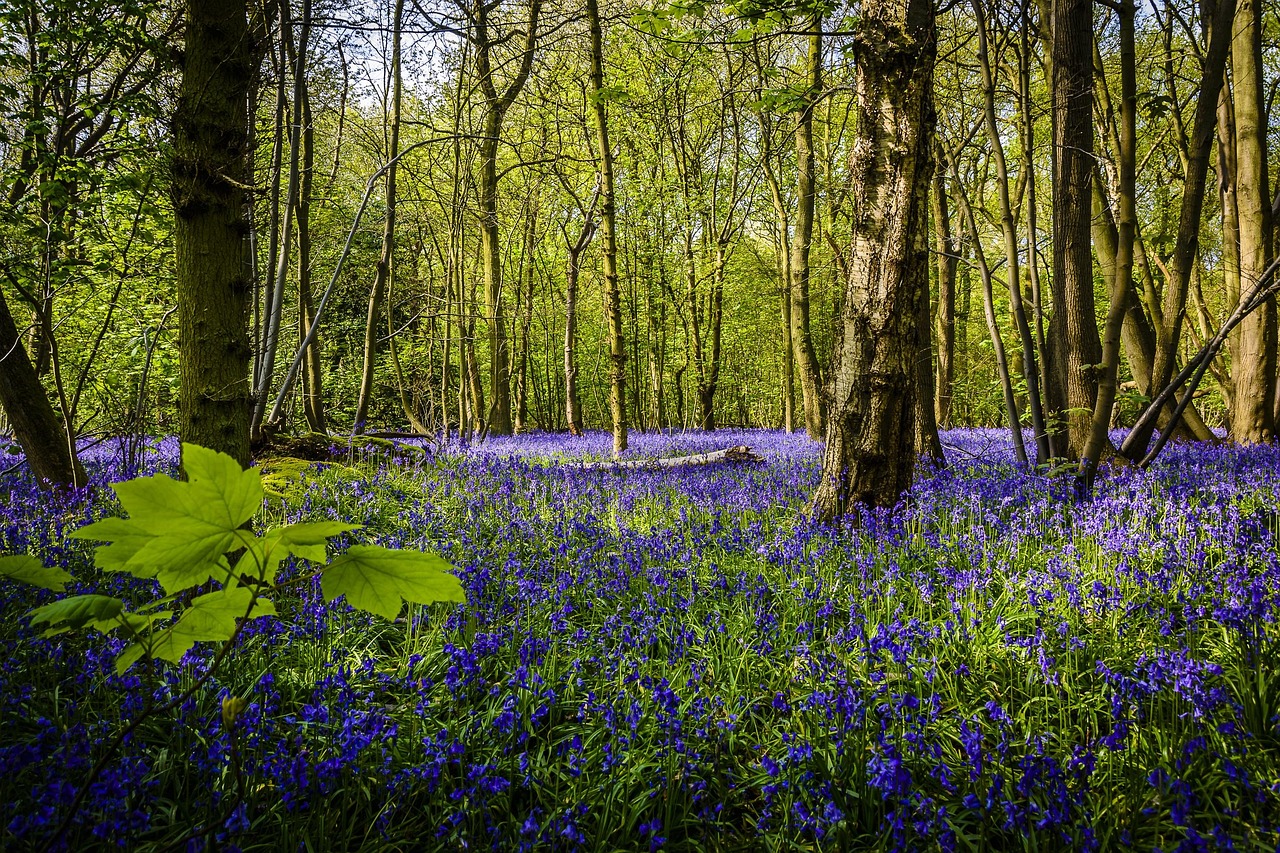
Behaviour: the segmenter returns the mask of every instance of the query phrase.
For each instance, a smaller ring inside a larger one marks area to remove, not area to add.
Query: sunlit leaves
[[[33,626],[44,624],[54,629],[79,629],[116,619],[123,610],[123,602],[113,597],[93,594],[87,594],[67,597],[30,611],[29,617]]]
[[[0,557],[0,575],[31,585],[58,592],[64,591],[66,583],[73,580],[72,576],[62,569],[46,567],[39,560],[27,555]]]
[[[125,571],[141,577],[156,577],[168,592],[189,588],[226,573],[222,555],[247,536],[239,529],[256,514],[265,496],[257,469],[243,471],[231,457],[193,445],[183,445],[184,463],[190,480],[182,483],[162,474],[113,485],[129,519],[105,519],[71,534],[77,538],[94,539],[111,543],[95,560],[103,570]]]
[[[244,470],[229,456],[185,443],[182,454],[189,479],[181,482],[163,475],[140,478],[113,486],[128,517],[102,519],[70,535],[104,543],[95,550],[95,564],[104,571],[125,572],[144,579],[157,579],[168,594],[130,613],[119,599],[98,595],[73,595],[30,612],[31,624],[48,626],[45,636],[87,628],[118,633],[131,641],[115,662],[119,673],[145,658],[176,663],[198,642],[231,642],[245,620],[277,614],[273,599],[279,569],[288,556],[321,566],[327,561],[329,540],[360,528],[341,521],[306,522],[276,527],[255,535],[247,526],[262,506],[265,494],[258,469]],[[322,576],[322,589],[329,600],[343,595],[351,605],[393,620],[405,602],[465,601],[462,587],[446,562],[433,554],[357,544],[332,562]],[[28,556],[0,557],[0,575],[60,592],[73,576]],[[182,605],[190,590],[212,580],[215,587]]]
[[[343,595],[353,607],[392,619],[399,613],[403,601],[422,603],[465,600],[460,583],[449,571],[450,565],[437,556],[418,552],[393,550],[377,546],[354,546],[334,560],[322,575],[322,590],[328,601]]]

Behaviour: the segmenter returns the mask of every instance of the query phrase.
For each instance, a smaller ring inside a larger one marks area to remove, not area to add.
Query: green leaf
[[[281,542],[286,545],[290,553],[311,561],[323,563],[328,558],[325,549],[327,540],[347,532],[358,530],[362,526],[333,521],[292,524],[270,532],[279,536]]]
[[[249,536],[239,529],[260,509],[264,494],[258,470],[242,470],[232,457],[193,445],[183,444],[183,457],[189,480],[181,483],[165,475],[139,478],[113,486],[129,519],[105,519],[76,532],[75,537],[103,540],[111,544],[98,549],[94,562],[105,570],[124,571],[143,577],[157,577],[167,592],[190,588],[229,569],[222,555]]]
[[[355,529],[361,526],[332,521],[295,524],[270,530],[260,537],[255,537],[245,542],[245,552],[236,564],[235,575],[244,578],[252,578],[265,583],[274,583],[275,576],[284,558],[291,554],[315,563],[324,563],[327,559],[326,542],[330,538]]]
[[[175,624],[125,649],[116,660],[117,672],[122,673],[145,655],[176,664],[199,641],[227,641],[234,635],[237,621],[248,613],[249,618],[276,614],[274,606],[269,600],[259,599],[253,603],[253,611],[248,612],[253,593],[248,588],[239,587],[212,592],[195,598]]]
[[[91,623],[91,627],[104,634],[119,629],[124,629],[130,635],[138,635],[150,630],[156,622],[164,621],[172,616],[172,612],[168,610],[160,610],[155,612],[146,614],[123,611],[114,618]]]
[[[393,550],[378,546],[358,546],[336,558],[322,574],[322,589],[326,600],[332,600],[344,594],[350,606],[392,619],[400,612],[402,600],[417,603],[448,601],[462,602],[466,599],[460,583],[450,572],[451,566],[437,555],[413,551]]]
[[[28,615],[32,625],[47,624],[54,628],[64,626],[68,628],[77,629],[96,623],[115,619],[123,610],[123,602],[118,599],[101,595],[87,594],[68,597],[30,611]]]
[[[65,584],[73,580],[73,576],[61,569],[53,567],[47,567],[39,560],[28,555],[0,556],[0,575],[31,585],[50,590],[60,592],[65,591]]]
[[[109,543],[95,548],[94,561],[96,566],[103,571],[128,572],[140,577],[150,578],[155,576],[155,567],[146,568],[130,566],[130,562],[137,553],[154,536],[132,520],[115,517],[109,517],[81,528],[71,533],[71,538],[99,541]]]

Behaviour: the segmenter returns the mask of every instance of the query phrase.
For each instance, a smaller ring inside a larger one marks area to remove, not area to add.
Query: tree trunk
[[[1091,497],[1098,464],[1104,451],[1110,444],[1108,433],[1116,395],[1122,331],[1126,312],[1127,295],[1132,289],[1133,256],[1137,225],[1136,200],[1136,124],[1137,90],[1135,33],[1135,0],[1120,0],[1119,27],[1121,83],[1120,128],[1116,155],[1118,178],[1118,239],[1113,264],[1108,311],[1104,328],[1100,377],[1089,435],[1082,454],[1076,478],[1077,498]]]
[[[1014,205],[1009,192],[1009,175],[995,110],[995,80],[988,49],[987,24],[981,0],[973,0],[972,5],[978,27],[978,55],[983,81],[985,122],[990,150],[997,172],[995,176],[1006,259],[1007,290],[1021,348],[1020,361],[1027,394],[1027,401],[1037,448],[1036,464],[1045,464],[1050,457],[1049,444],[1040,385],[1035,343],[1024,307],[1021,288],[1021,271]]]
[[[605,315],[610,351],[610,393],[609,397],[614,456],[620,455],[627,448],[626,379],[626,363],[627,357],[617,263],[617,236],[616,232],[613,154],[610,145],[606,105],[604,96],[603,41],[597,0],[585,0],[591,43],[591,63],[590,82],[596,123],[601,205],[602,261],[604,285]]]
[[[260,439],[274,372],[283,320],[283,306],[293,227],[293,215],[297,209],[301,166],[301,136],[306,85],[306,60],[311,22],[311,3],[304,0],[303,15],[299,44],[295,47],[292,41],[292,25],[288,1],[280,4],[281,37],[285,56],[293,60],[293,90],[290,137],[290,165],[276,267],[272,270],[273,280],[269,291],[268,310],[264,311],[265,328],[259,370],[257,374],[250,428],[252,441]]]
[[[1208,163],[1212,154],[1216,127],[1220,145],[1219,179],[1222,190],[1224,288],[1232,305],[1238,297],[1239,289],[1237,245],[1234,236],[1236,216],[1234,194],[1231,190],[1234,171],[1234,148],[1224,140],[1231,140],[1229,98],[1223,81],[1235,8],[1235,0],[1219,0],[1210,29],[1208,46],[1202,64],[1202,75],[1185,171],[1172,278],[1165,290],[1160,320],[1154,324],[1157,340],[1149,393],[1154,396],[1168,384],[1174,373],[1188,293],[1196,265]],[[1122,449],[1127,458],[1135,461],[1145,456],[1155,422],[1148,428],[1135,428],[1125,441]],[[1220,123],[1214,114],[1223,116]]]
[[[937,367],[934,404],[935,421],[943,428],[950,428],[955,374],[955,339],[956,281],[959,256],[959,247],[952,233],[944,170],[935,167],[933,178],[932,213],[937,261],[938,299],[936,314],[936,363]]]
[[[576,242],[567,244],[564,356],[565,384],[565,408],[567,427],[572,435],[580,437],[583,433],[582,410],[577,380],[578,374],[576,355],[577,329],[578,289],[581,256],[593,238],[596,228],[594,217],[595,203],[594,199],[585,211],[583,227]]]
[[[298,234],[298,247],[299,341],[304,341],[311,330],[315,316],[311,284],[312,276],[312,254],[310,220],[314,170],[314,130],[309,96],[304,89],[302,104],[302,162],[296,219]],[[302,399],[304,416],[311,432],[321,434],[327,433],[323,387],[322,349],[319,336],[313,336],[311,343],[307,346],[302,366]]]
[[[539,185],[535,185],[525,223],[525,236],[523,250],[524,263],[522,267],[522,293],[518,290],[520,309],[520,330],[515,409],[513,428],[516,433],[527,431],[528,414],[529,355],[530,351],[535,279],[535,254],[537,247],[536,227],[539,204]]]
[[[364,433],[373,394],[374,379],[380,334],[380,323],[384,309],[384,303],[394,259],[397,198],[397,176],[398,166],[395,161],[399,154],[399,136],[401,116],[402,82],[401,34],[403,18],[404,0],[396,0],[393,17],[388,159],[391,164],[386,173],[386,204],[381,248],[369,299],[364,341],[361,378],[352,433]]]
[[[175,213],[176,285],[179,310],[180,398],[179,434],[182,440],[228,454],[244,467],[250,463],[249,434],[250,407],[248,310],[251,287],[244,261],[246,226],[243,203],[248,119],[246,109],[252,72],[248,65],[247,13],[245,0],[187,0],[183,70],[173,122],[172,200]]]
[[[55,412],[26,350],[4,297],[0,295],[0,367],[0,403],[37,482],[42,488],[83,486],[87,482],[85,473],[74,451],[74,445]]]
[[[800,377],[806,429],[809,437],[816,440],[824,434],[826,416],[822,388],[822,381],[811,331],[810,314],[810,254],[813,237],[816,194],[815,164],[813,134],[813,112],[822,91],[822,15],[816,12],[811,20],[806,69],[808,78],[804,104],[796,115],[797,189],[797,209],[794,241],[791,246],[791,336]]]
[[[920,190],[930,182],[933,113],[931,88],[936,39],[932,0],[871,0],[863,3],[855,36],[858,61],[854,79],[858,108],[850,165],[852,244],[847,255],[848,273],[827,385],[829,406],[823,469],[812,507],[819,518],[833,518],[857,504],[892,507],[911,484],[914,465],[915,363],[919,347],[918,289],[927,278],[918,268],[928,263],[924,233],[927,226],[927,196]]]
[[[502,125],[507,112],[529,78],[536,45],[536,34],[541,8],[541,0],[532,0],[516,73],[504,91],[499,93],[495,84],[492,51],[496,41],[489,31],[489,15],[496,5],[486,0],[477,0],[473,5],[474,34],[477,80],[484,98],[483,134],[479,148],[478,200],[480,207],[481,258],[484,271],[486,317],[489,332],[491,417],[487,417],[487,431],[496,435],[509,435],[513,431],[510,382],[510,358],[502,299],[501,250],[497,204],[498,183],[497,155]]]
[[[1052,360],[1050,397],[1060,432],[1055,450],[1073,460],[1079,458],[1088,440],[1098,381],[1096,370],[1102,356],[1095,312],[1090,232],[1094,152],[1093,117],[1092,0],[1057,0],[1054,6],[1052,74],[1054,178],[1053,197],[1054,274],[1051,285],[1055,310],[1048,335]]]
[[[995,312],[992,274],[977,227],[976,218],[961,180],[954,151],[948,157],[956,193],[973,248],[982,283],[984,315],[992,343],[998,376],[1001,386],[1008,426],[1010,430],[1016,461],[1023,466],[1028,460],[1021,428],[1020,419],[1004,345]],[[969,289],[966,284],[966,298]]]
[[[915,363],[917,385],[916,389],[914,422],[915,426],[914,445],[917,453],[928,457],[937,465],[946,464],[935,415],[935,381],[934,370],[935,356],[932,342],[928,253],[929,234],[927,225],[922,222],[914,235],[917,244],[912,250],[913,254],[925,258],[924,262],[912,264],[910,271],[921,279],[913,287],[916,292],[916,320],[919,342]],[[915,188],[919,197],[917,201],[922,218],[929,207],[930,181],[925,179]]]
[[[1267,155],[1267,126],[1261,50],[1262,15],[1259,0],[1242,0],[1237,4],[1231,51],[1236,153],[1235,185],[1238,220],[1240,290],[1245,290],[1259,280],[1271,261],[1272,237]],[[1276,376],[1276,308],[1274,299],[1268,299],[1261,308],[1242,321],[1233,337],[1231,437],[1242,444],[1269,442],[1274,436],[1273,408]]]

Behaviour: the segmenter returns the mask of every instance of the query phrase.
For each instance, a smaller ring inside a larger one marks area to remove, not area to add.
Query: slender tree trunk
[[[612,426],[614,456],[620,455],[627,448],[626,369],[627,354],[617,264],[617,235],[616,231],[613,156],[610,144],[606,104],[604,96],[603,41],[598,4],[598,0],[585,0],[591,44],[591,61],[590,84],[592,88],[597,136],[597,156],[599,168],[601,207],[602,260],[606,322],[610,353],[610,389],[609,402]]]
[[[1027,401],[1037,448],[1036,461],[1040,465],[1048,461],[1050,455],[1034,338],[1026,316],[1021,289],[1021,271],[1014,205],[1009,192],[1009,175],[995,111],[995,81],[987,41],[987,24],[981,0],[973,0],[972,5],[978,26],[978,54],[983,81],[985,122],[990,150],[995,166],[1001,224],[1006,258],[1006,278],[1011,310],[1021,346],[1020,360],[1027,393]]]
[[[790,296],[790,272],[789,241],[787,233],[787,224],[784,220],[781,224],[776,246],[781,312],[781,326],[783,427],[788,434],[795,431],[795,362],[792,332],[792,306]]]
[[[172,194],[175,222],[177,302],[179,306],[180,392],[179,432],[182,440],[228,454],[244,467],[250,463],[249,438],[250,401],[248,312],[251,287],[244,262],[246,224],[243,204],[248,120],[246,110],[252,71],[248,66],[247,12],[245,0],[187,0],[183,70],[173,124],[174,151]]]
[[[797,187],[797,209],[794,241],[791,246],[791,336],[800,377],[806,429],[809,437],[816,440],[824,434],[826,416],[822,388],[822,380],[812,336],[810,318],[810,257],[813,238],[816,197],[816,178],[813,133],[813,112],[823,88],[822,14],[816,12],[809,22],[808,50],[806,59],[807,85],[804,103],[796,117]]]
[[[580,258],[592,239],[596,229],[594,214],[595,205],[594,201],[584,213],[584,224],[577,240],[567,245],[564,353],[565,388],[565,410],[568,429],[573,436],[583,435],[582,409],[578,385],[578,374],[576,346],[577,342],[578,287],[580,275]]]
[[[723,300],[728,247],[725,242],[717,241],[714,247],[712,281],[708,296],[707,327],[709,351],[704,354],[702,368],[699,372],[698,394],[700,427],[706,431],[714,431],[717,427],[714,405],[715,396],[718,386],[722,349]]]
[[[954,389],[956,341],[955,337],[956,277],[959,258],[959,248],[951,230],[944,169],[935,168],[933,176],[932,213],[937,261],[938,301],[936,315],[937,370],[934,403],[935,421],[943,428],[951,427],[952,399]],[[935,162],[941,160],[936,155],[937,151],[935,146]]]
[[[1120,130],[1116,154],[1118,177],[1118,240],[1114,258],[1108,311],[1104,327],[1101,372],[1089,435],[1080,462],[1076,479],[1077,497],[1091,497],[1098,464],[1105,449],[1110,445],[1108,433],[1116,396],[1122,330],[1126,311],[1127,296],[1132,289],[1133,257],[1137,225],[1136,200],[1136,165],[1137,149],[1136,126],[1137,89],[1134,0],[1120,0],[1119,25],[1121,83]]]
[[[1261,46],[1262,16],[1260,0],[1240,0],[1236,9],[1231,52],[1236,154],[1235,180],[1238,221],[1240,290],[1246,290],[1259,280],[1270,263],[1272,254],[1271,200],[1269,190],[1267,151],[1267,127]],[[1269,442],[1276,432],[1273,417],[1276,374],[1276,308],[1274,298],[1269,298],[1263,306],[1242,321],[1233,337],[1231,438],[1245,444]]]
[[[306,85],[306,60],[311,22],[311,3],[304,0],[302,25],[299,43],[295,49],[292,39],[292,21],[288,11],[289,3],[281,2],[281,35],[285,56],[293,59],[293,91],[290,136],[290,163],[283,218],[280,228],[279,252],[269,295],[268,310],[264,311],[265,328],[259,370],[256,377],[257,385],[254,389],[254,403],[250,427],[252,440],[260,439],[273,379],[281,329],[283,324],[283,304],[293,230],[293,215],[297,208],[301,166],[301,136]]]
[[[667,416],[664,387],[667,332],[666,315],[666,302],[661,298],[666,288],[665,276],[667,271],[662,260],[655,264],[653,247],[646,236],[645,256],[646,284],[646,314],[649,326],[649,379],[651,412],[650,419],[655,428],[661,430],[667,426]],[[659,296],[655,303],[653,296],[654,289],[653,278],[655,273],[662,279],[659,283]]]
[[[863,3],[855,36],[858,61],[854,79],[858,108],[851,156],[852,244],[847,255],[849,270],[827,386],[829,406],[822,475],[812,503],[817,517],[832,518],[856,504],[893,507],[911,483],[914,464],[916,365],[919,343],[917,291],[928,278],[918,269],[926,264],[927,197],[922,190],[930,182],[932,163],[932,75],[936,42],[933,0],[871,0]]]
[[[515,76],[503,92],[499,93],[495,84],[492,52],[495,41],[489,30],[489,14],[496,5],[486,0],[475,0],[473,5],[474,37],[477,80],[484,98],[483,134],[479,148],[478,200],[480,205],[480,233],[490,351],[490,393],[492,400],[492,417],[488,418],[487,431],[497,435],[512,434],[510,378],[510,357],[502,298],[501,253],[497,199],[498,186],[497,155],[504,118],[513,102],[525,85],[532,67],[542,0],[532,0]]]
[[[527,431],[528,409],[529,362],[533,313],[535,280],[535,254],[537,247],[537,218],[539,206],[539,193],[536,185],[530,201],[530,207],[526,222],[524,248],[525,263],[522,271],[524,275],[520,322],[520,331],[514,429],[517,433]]]
[[[975,216],[960,178],[955,155],[951,153],[948,158],[960,207],[973,248],[982,283],[984,314],[993,348],[998,378],[1000,382],[1005,406],[1007,424],[1010,430],[1016,459],[1019,464],[1026,465],[1028,460],[1020,422],[1020,418],[1004,344],[995,313],[992,274],[978,230]],[[966,320],[967,316],[967,301],[966,297]]]
[[[1164,293],[1161,319],[1154,325],[1157,337],[1150,394],[1155,396],[1168,384],[1174,374],[1189,289],[1197,261],[1200,229],[1209,159],[1212,155],[1216,128],[1219,141],[1219,170],[1224,232],[1222,269],[1229,303],[1233,304],[1239,293],[1237,244],[1234,237],[1236,217],[1232,177],[1234,173],[1234,145],[1228,142],[1232,137],[1229,93],[1224,84],[1225,66],[1230,45],[1231,25],[1236,6],[1235,0],[1219,0],[1210,26],[1209,41],[1202,65],[1202,74],[1184,180],[1172,277]],[[1144,457],[1155,425],[1153,420],[1150,427],[1136,428],[1126,438],[1121,450],[1128,459],[1136,461]]]
[[[790,214],[787,202],[783,196],[780,179],[781,167],[780,161],[775,164],[775,156],[772,143],[772,128],[765,113],[761,112],[759,116],[761,139],[761,164],[774,206],[777,222],[775,245],[781,302],[783,427],[789,433],[794,431],[795,377],[795,360],[792,331],[791,264]]]
[[[388,161],[392,163],[386,174],[386,201],[381,250],[369,299],[364,341],[361,380],[352,432],[361,433],[365,431],[372,398],[380,332],[380,323],[394,259],[397,198],[397,177],[398,165],[393,161],[398,157],[402,94],[402,66],[401,35],[403,18],[404,0],[396,0],[393,15],[391,85],[389,126]]]
[[[945,458],[939,434],[934,405],[936,396],[934,371],[935,355],[932,343],[928,254],[929,228],[922,222],[914,235],[916,245],[912,250],[914,255],[924,258],[923,262],[913,263],[909,270],[921,280],[913,285],[916,292],[916,320],[919,342],[915,363],[917,381],[914,422],[915,429],[914,444],[917,454],[928,457],[937,465],[945,464]],[[923,217],[930,206],[931,181],[925,179],[914,189],[919,196],[917,203]]]
[[[314,309],[311,283],[312,275],[312,255],[310,217],[313,188],[314,162],[314,130],[309,96],[304,91],[302,115],[302,165],[297,214],[299,265],[298,269],[299,323],[300,342],[305,340],[314,322]],[[322,346],[320,338],[316,335],[307,347],[302,367],[303,408],[304,416],[311,432],[327,433],[323,387]]]

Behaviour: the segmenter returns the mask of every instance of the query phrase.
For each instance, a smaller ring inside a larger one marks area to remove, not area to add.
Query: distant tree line
[[[857,502],[891,506],[909,483],[918,454],[940,456],[939,426],[1013,424],[1017,457],[1029,465],[1069,459],[1086,494],[1105,454],[1142,461],[1171,437],[1271,442],[1280,413],[1274,276],[1280,179],[1267,169],[1277,76],[1276,17],[1252,0],[1170,0],[1139,11],[1134,2],[973,0],[938,10],[930,0],[740,0],[736,2],[409,0],[354,4],[320,0],[14,0],[0,15],[0,406],[34,473],[50,486],[84,483],[75,440],[90,434],[173,433],[248,462],[254,448],[283,432],[391,430],[469,439],[534,430],[611,429],[620,454],[631,430],[745,425],[803,429],[828,447],[814,509],[830,516]],[[1122,447],[1111,447],[1109,426],[1137,423]]]

